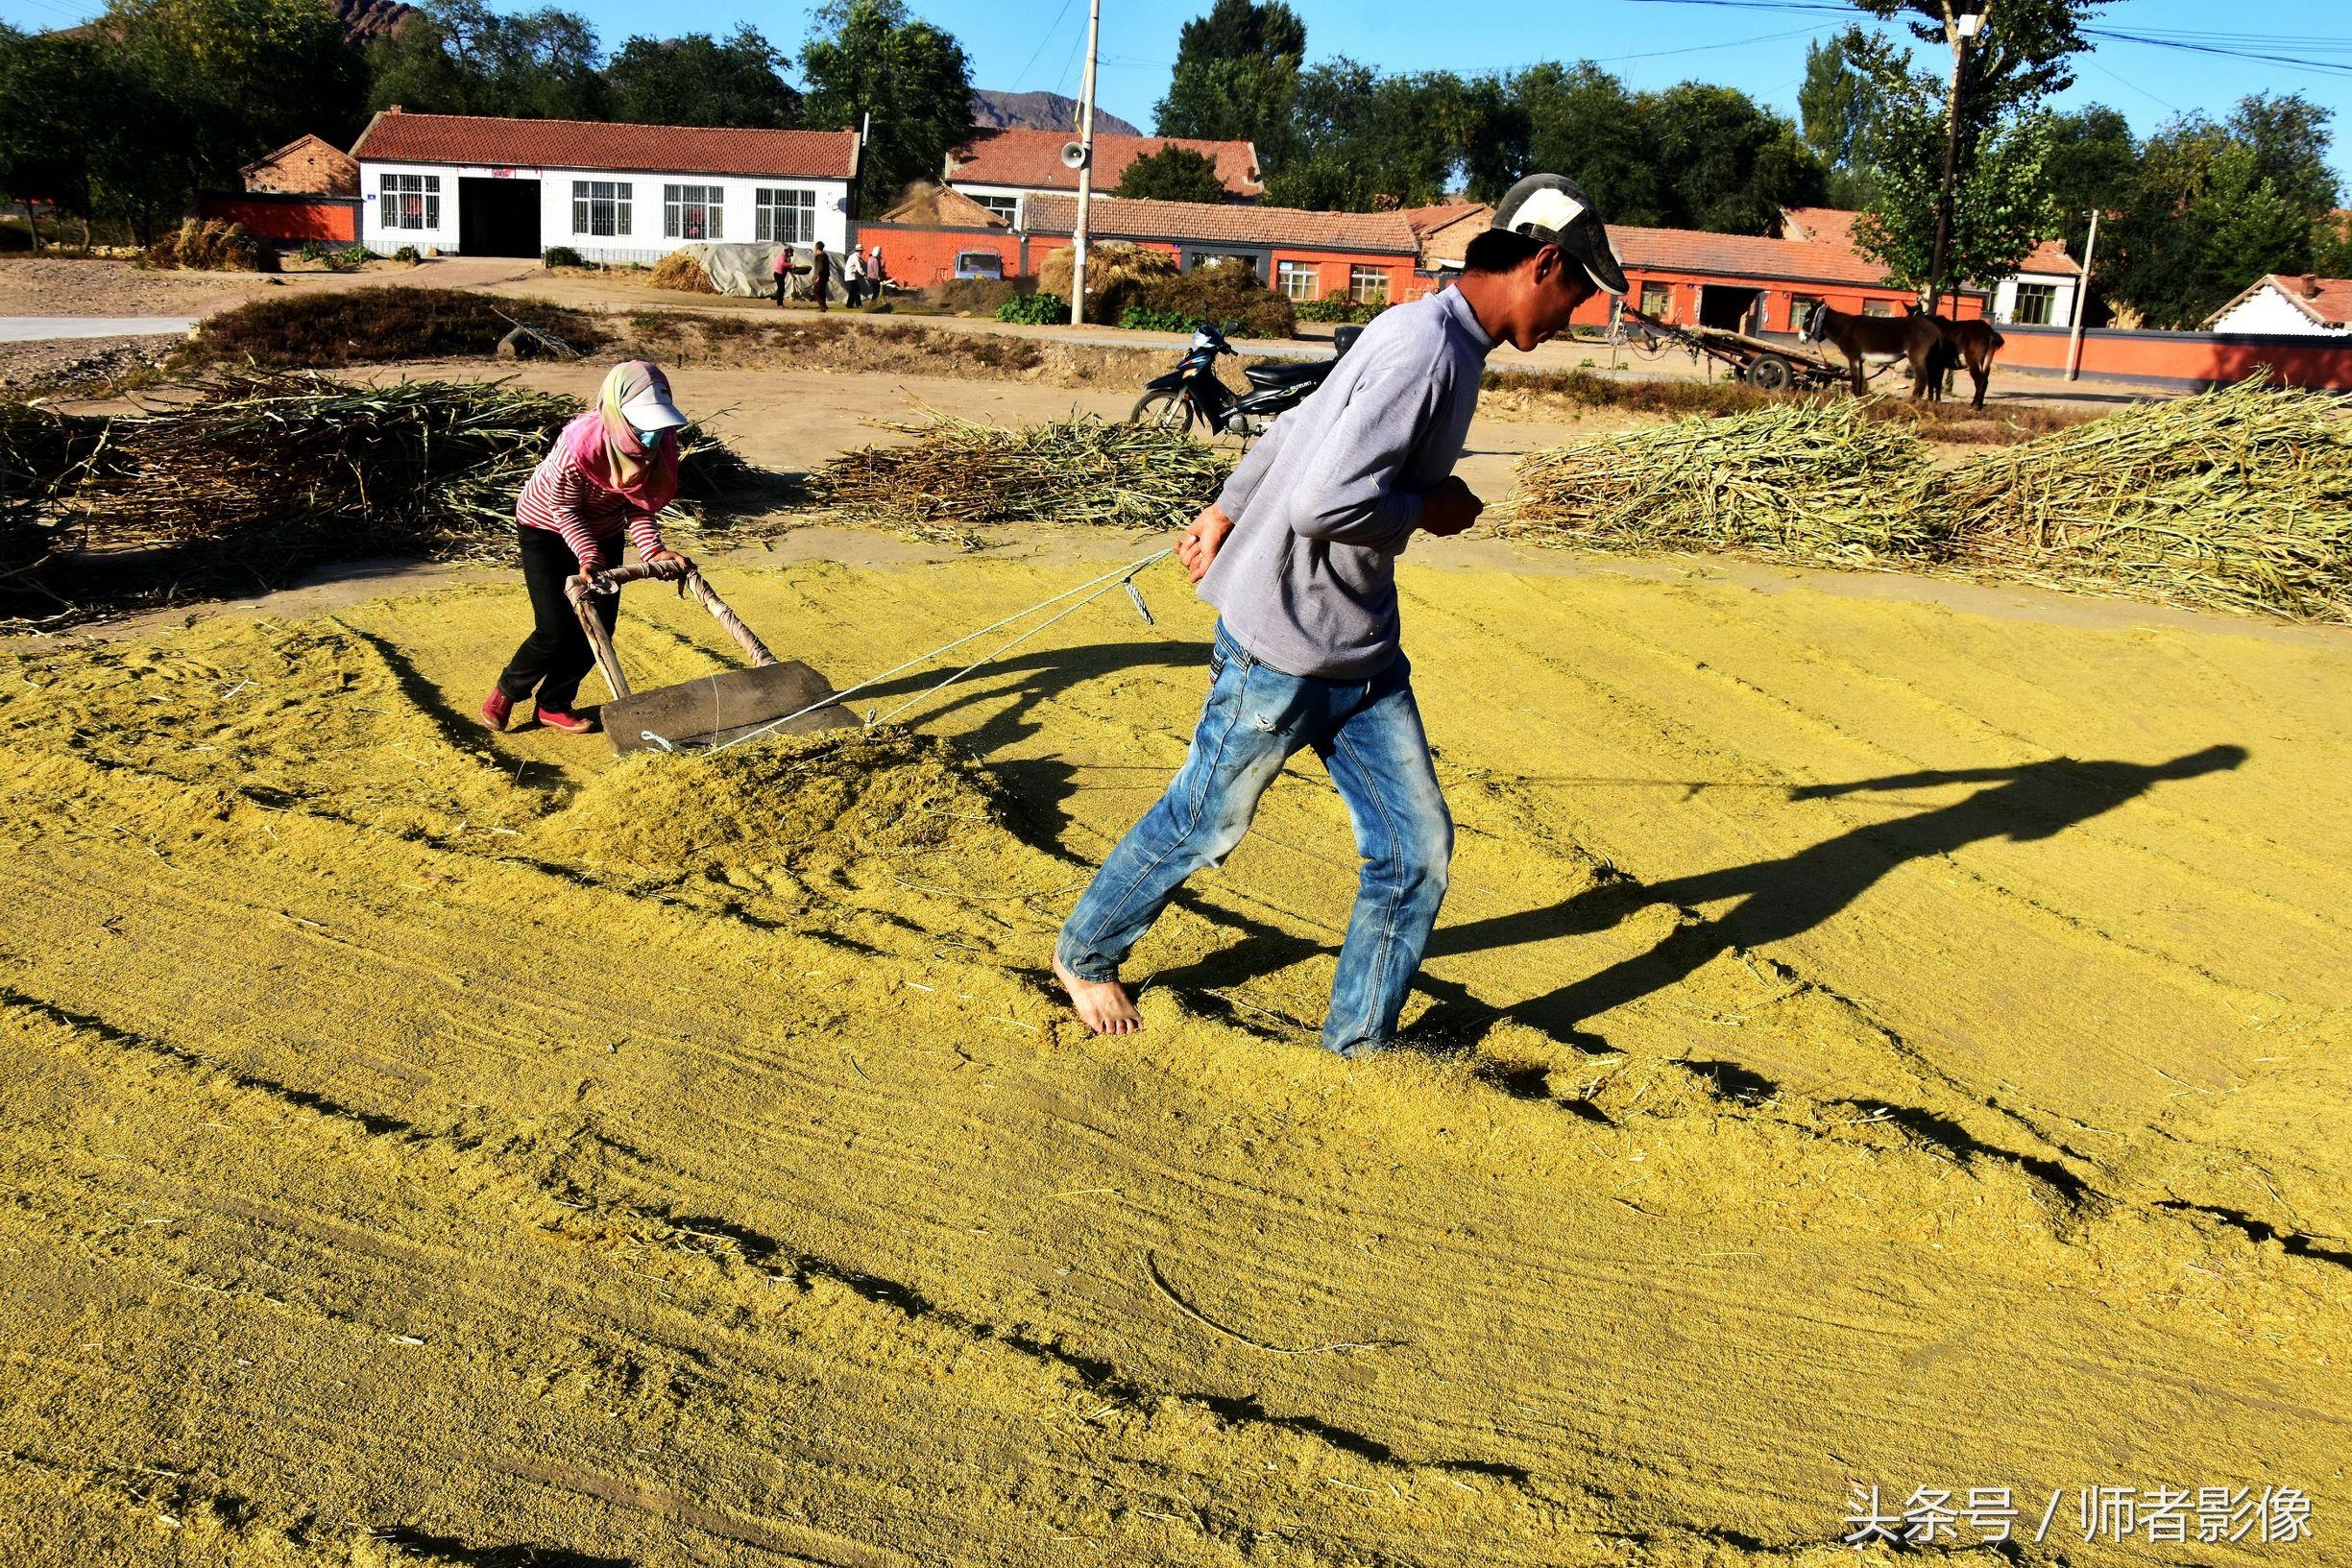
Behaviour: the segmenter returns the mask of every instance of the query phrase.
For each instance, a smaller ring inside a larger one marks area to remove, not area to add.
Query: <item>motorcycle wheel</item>
[[[1195,416],[1190,400],[1177,392],[1160,391],[1148,394],[1135,404],[1128,417],[1128,423],[1152,426],[1190,434]]]

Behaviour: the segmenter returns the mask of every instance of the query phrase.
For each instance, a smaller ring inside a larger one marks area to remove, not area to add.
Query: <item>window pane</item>
[[[1668,285],[1645,282],[1641,287],[1640,309],[1643,314],[1655,317],[1663,317],[1669,306],[1669,294]]]
[[[1354,302],[1362,304],[1380,304],[1388,302],[1389,277],[1385,269],[1357,265],[1350,268],[1350,296]]]

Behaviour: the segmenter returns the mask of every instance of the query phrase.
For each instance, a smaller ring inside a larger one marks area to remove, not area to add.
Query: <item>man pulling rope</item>
[[[1559,175],[1533,175],[1515,184],[1467,252],[1457,286],[1379,315],[1317,393],[1275,423],[1183,535],[1176,550],[1204,599],[1221,609],[1208,694],[1187,757],[1165,794],[1113,849],[1061,929],[1053,962],[1081,1020],[1099,1033],[1133,1032],[1141,1018],[1118,977],[1119,966],[1192,873],[1221,861],[1243,838],[1261,796],[1292,754],[1312,746],[1348,807],[1363,865],[1322,1037],[1327,1048],[1349,1056],[1388,1046],[1445,891],[1453,834],[1400,646],[1394,563],[1416,531],[1456,536],[1473,524],[1484,503],[1453,473],[1475,407],[1486,357],[1498,341],[1527,352],[1563,329],[1596,288],[1622,295],[1627,284],[1600,220],[1581,188]]]

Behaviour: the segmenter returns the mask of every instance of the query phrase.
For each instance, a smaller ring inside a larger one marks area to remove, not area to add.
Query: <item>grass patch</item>
[[[383,286],[302,294],[254,301],[207,318],[173,361],[175,370],[193,371],[226,364],[269,369],[331,369],[350,365],[444,357],[487,356],[518,322],[546,332],[585,352],[606,347],[611,336],[597,316],[545,302],[441,288]]]

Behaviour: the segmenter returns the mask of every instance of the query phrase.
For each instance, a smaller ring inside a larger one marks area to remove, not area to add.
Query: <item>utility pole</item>
[[[2078,379],[2082,338],[2099,215],[2098,208],[2090,211],[2090,224],[2080,277],[2074,299],[2066,377],[2070,382]]]
[[[1083,326],[1089,211],[1092,190],[1092,162],[1100,14],[1100,0],[1090,0],[1085,67],[1082,79],[1079,128],[1080,159],[1073,238],[1074,251],[1071,311],[1071,326]]]
[[[1960,0],[1956,11],[1952,0],[1943,0],[1946,35],[1953,55],[1947,108],[1947,140],[1931,257],[1928,315],[1937,314],[1942,297],[1953,212],[1963,67],[1967,43],[1978,34],[1990,0]]]

